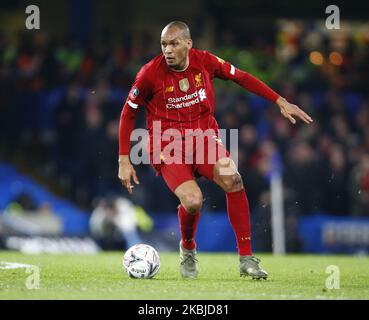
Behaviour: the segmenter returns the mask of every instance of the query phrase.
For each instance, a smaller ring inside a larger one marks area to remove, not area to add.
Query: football
[[[123,266],[128,275],[132,278],[137,278],[141,279],[148,278],[153,278],[158,272],[160,268],[160,258],[158,253],[152,246],[145,244],[136,244],[128,249],[124,255],[123,260]]]

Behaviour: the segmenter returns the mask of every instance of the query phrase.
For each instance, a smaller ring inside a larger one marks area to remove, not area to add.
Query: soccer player
[[[133,130],[135,117],[141,107],[145,107],[149,134],[149,149],[150,161],[158,175],[162,175],[167,185],[179,199],[178,216],[182,238],[179,244],[180,252],[180,272],[183,277],[194,278],[198,276],[198,265],[195,236],[203,200],[201,191],[196,181],[196,177],[203,176],[219,185],[226,192],[227,213],[236,238],[239,257],[240,276],[250,276],[254,279],[266,279],[268,274],[259,264],[260,260],[253,255],[251,245],[250,215],[249,206],[242,179],[230,155],[217,136],[219,128],[214,116],[214,99],[213,78],[219,78],[233,81],[247,90],[277,104],[283,116],[295,124],[297,117],[308,124],[312,122],[311,117],[295,105],[290,103],[258,79],[206,51],[194,49],[189,29],[185,22],[173,21],[164,28],[161,34],[161,45],[162,53],[143,66],[138,73],[122,110],[119,129],[119,179],[131,195],[133,187],[132,182],[140,184],[130,160],[130,137]],[[200,151],[196,142],[192,154],[202,153],[204,161],[187,161],[188,152],[182,150],[181,161],[165,161],[168,155],[163,153],[164,148],[173,142],[162,135],[160,141],[153,139],[156,122],[161,125],[161,132],[165,133],[167,129],[175,129],[180,133],[179,146],[186,145],[192,139],[185,135],[188,129],[205,131],[211,129],[217,133],[213,136],[206,136]],[[209,154],[215,147],[217,151],[214,161],[209,161]],[[157,159],[157,150],[160,154],[159,162]]]

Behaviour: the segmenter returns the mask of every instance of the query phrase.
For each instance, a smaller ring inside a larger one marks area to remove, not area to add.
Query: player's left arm
[[[263,97],[268,100],[278,105],[280,109],[281,114],[289,120],[293,124],[297,123],[294,117],[300,118],[303,121],[308,124],[313,121],[311,117],[296,105],[289,102],[273,90],[263,82],[252,75],[246,72],[236,68],[231,65],[229,69],[235,68],[234,75],[229,78],[247,90],[253,93]]]
[[[231,64],[218,57],[206,52],[206,64],[216,78],[217,77],[226,80],[231,80],[238,84],[247,90],[277,104],[280,109],[281,114],[288,119],[294,124],[296,123],[295,117],[299,118],[303,121],[308,124],[313,121],[311,117],[296,105],[288,102],[285,98],[282,97],[263,82],[252,75],[235,67]]]
[[[299,118],[303,121],[308,124],[309,124],[314,121],[313,120],[307,113],[302,110],[296,105],[289,102],[284,98],[280,96],[276,99],[276,104],[279,106],[281,114],[285,117],[290,120],[291,123],[295,124],[296,122],[295,118],[293,117],[295,116]]]

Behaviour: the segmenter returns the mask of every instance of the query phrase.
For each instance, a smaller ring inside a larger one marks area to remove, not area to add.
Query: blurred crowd
[[[298,105],[313,117],[314,123],[309,126],[302,124],[293,125],[279,114],[277,106],[244,91],[235,84],[216,80],[216,116],[221,128],[239,128],[239,170],[243,178],[255,219],[269,219],[270,203],[269,183],[273,157],[277,153],[282,160],[285,205],[288,224],[294,225],[300,215],[323,212],[335,215],[369,215],[369,97],[367,91],[369,87],[369,27],[364,25],[349,25],[343,30],[329,32],[317,23],[304,23],[296,21],[280,21],[271,36],[255,35],[250,42],[245,43],[229,30],[224,30],[214,42],[212,47],[204,48],[195,40],[195,47],[209,50],[261,79],[290,101]],[[117,180],[118,128],[121,109],[136,73],[141,66],[160,52],[158,35],[148,35],[139,43],[127,35],[120,41],[99,40],[83,47],[71,39],[57,39],[44,32],[28,32],[11,40],[5,32],[0,35],[0,150],[1,158],[15,163],[47,184],[53,190],[71,199],[83,207],[92,209],[95,198],[113,192],[124,195],[125,191]],[[160,212],[175,211],[178,202],[161,179],[156,177],[150,166],[142,165],[136,168],[141,185],[134,190],[134,200],[147,210]],[[201,181],[205,200],[205,210],[225,210],[225,198],[220,189],[205,181]],[[141,112],[137,121],[137,127],[145,127],[145,113]]]

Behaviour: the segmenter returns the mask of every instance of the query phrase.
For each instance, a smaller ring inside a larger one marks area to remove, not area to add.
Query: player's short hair
[[[191,36],[189,28],[187,24],[181,21],[173,21],[169,23],[165,28],[176,28],[182,31],[183,36],[186,38],[191,39]]]

